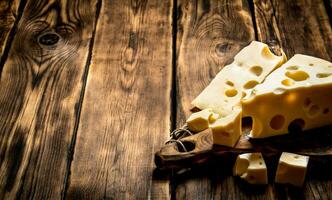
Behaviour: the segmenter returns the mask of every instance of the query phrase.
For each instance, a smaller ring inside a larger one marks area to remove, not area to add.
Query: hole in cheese
[[[264,163],[260,162],[259,161],[259,165],[262,165]]]
[[[294,158],[297,159],[300,157],[297,155],[295,155]]]
[[[286,90],[283,88],[277,88],[272,92],[277,95],[283,94]]]
[[[259,76],[261,75],[263,70],[262,67],[258,66],[254,66],[250,68],[250,70],[254,75]]]
[[[308,107],[311,103],[311,102],[310,98],[306,98],[304,101],[304,107]]]
[[[241,158],[239,155],[238,158],[236,160],[234,167],[234,172],[233,170],[234,175],[238,175],[242,176],[246,172],[248,168],[250,163],[249,164],[249,160]]]
[[[317,114],[319,110],[319,106],[317,105],[312,105],[309,109],[309,115],[311,115],[312,116]]]
[[[234,86],[234,83],[230,81],[226,81],[226,84],[232,87]]]
[[[247,93],[243,91],[242,94],[242,98],[246,97]]]
[[[294,71],[290,72],[292,71],[288,71],[284,74],[288,77],[295,81],[303,81],[309,78],[309,75],[304,71],[296,71],[292,72]]]
[[[331,73],[320,73],[316,74],[316,77],[319,78],[324,78],[328,77],[332,75]]]
[[[252,117],[244,117],[240,120],[242,120],[241,122],[242,128],[242,132],[245,134],[249,134],[252,129],[253,121]]]
[[[271,52],[267,46],[263,48],[261,53],[262,57],[266,58],[267,59],[274,59],[275,57]]]
[[[237,95],[238,91],[235,89],[229,89],[225,91],[225,95],[229,97],[233,97]]]
[[[281,83],[286,86],[290,86],[294,85],[294,82],[292,80],[288,79],[284,79]]]
[[[299,118],[297,119],[296,119],[290,122],[289,127],[288,125],[288,129],[289,133],[297,133],[302,132],[303,129],[305,125],[305,121],[303,119]]]
[[[289,70],[298,70],[298,67],[296,66],[290,66],[285,69]]]
[[[314,64],[312,63],[310,63],[309,66],[314,66]]]
[[[325,108],[323,111],[323,114],[328,114],[329,112],[329,108]]]
[[[244,86],[245,89],[251,89],[257,85],[259,83],[255,80],[251,80],[247,82]]]
[[[271,119],[270,123],[270,127],[275,130],[281,129],[285,122],[285,120],[284,116],[280,115],[276,115]]]

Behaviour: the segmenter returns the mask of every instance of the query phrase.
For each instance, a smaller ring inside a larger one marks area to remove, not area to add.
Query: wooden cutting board
[[[178,142],[169,143],[162,147],[159,151],[155,153],[155,163],[158,168],[169,169],[178,169],[190,167],[197,164],[206,162],[217,157],[228,156],[236,156],[239,154],[249,152],[262,152],[264,156],[279,156],[283,152],[291,152],[304,155],[309,155],[311,160],[315,162],[325,162],[327,159],[332,158],[332,126],[327,126],[302,132],[290,133],[285,135],[272,137],[263,139],[252,139],[247,136],[249,132],[247,128],[234,148],[218,145],[213,145],[212,133],[208,130],[203,131],[193,135],[178,140],[186,147],[187,151],[184,151],[182,145]],[[234,162],[234,159],[230,159],[230,162]]]

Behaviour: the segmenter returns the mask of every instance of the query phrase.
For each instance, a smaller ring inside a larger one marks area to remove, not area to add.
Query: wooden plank
[[[312,1],[304,1],[300,0],[294,1],[275,1],[267,0],[261,1],[255,0],[254,3],[256,24],[257,24],[258,39],[262,41],[266,41],[279,44],[285,51],[289,58],[296,53],[306,54],[322,58],[331,61],[332,59],[332,34],[330,22],[323,2],[318,0]],[[269,190],[274,192],[274,198],[289,198],[304,199],[304,197],[311,199],[331,199],[331,191],[330,189],[332,181],[324,178],[316,173],[317,174],[311,174],[303,189],[296,189],[286,186],[277,186],[269,185]],[[327,173],[327,177],[331,176],[331,173]]]
[[[177,39],[178,45],[177,75],[178,91],[178,102],[177,123],[179,126],[185,123],[185,119],[189,116],[191,107],[190,103],[208,84],[225,64],[230,63],[236,53],[254,39],[254,32],[248,5],[246,1],[237,0],[233,2],[221,1],[179,0],[178,3],[179,10],[178,35]]]
[[[326,10],[322,1],[317,0],[310,2],[301,0],[285,2],[273,1],[268,0],[260,1],[254,1],[256,21],[258,33],[258,39],[262,41],[277,41],[285,51],[286,54],[289,58],[296,53],[306,54],[319,57],[328,60],[332,61],[332,38],[331,27]]]
[[[90,40],[92,36],[96,15],[97,1],[41,1],[29,0],[20,21],[1,75],[0,88],[0,199],[60,199],[64,190],[71,153],[71,145],[74,134],[80,107],[80,98],[84,80],[86,76],[86,66],[88,57]]]
[[[2,0],[4,1],[0,1],[0,58],[1,58],[3,54],[10,34],[14,35],[13,30],[12,30],[14,26],[16,20],[19,20],[20,14],[19,12],[20,0],[16,0],[8,1]],[[25,5],[21,5],[22,8]]]
[[[169,199],[169,185],[168,181],[159,177],[157,173],[153,173],[154,166],[153,157],[154,152],[161,147],[167,138],[170,127],[172,59],[172,38],[171,31],[172,5],[171,1],[157,1],[153,0],[145,1],[116,0],[102,2],[100,18],[96,30],[96,37],[84,100],[71,171],[70,182],[67,195],[68,199],[147,199],[152,198]]]
[[[237,1],[227,1],[223,0],[219,1],[187,0],[178,0],[178,10],[177,53],[178,53],[176,74],[177,86],[177,127],[182,126],[189,115],[191,107],[190,102],[203,90],[222,67],[231,62],[236,53],[254,39],[254,31],[247,1],[235,0]],[[175,175],[173,178],[176,186],[175,196],[179,199],[208,199],[220,197],[217,189],[220,185],[221,178],[216,175],[216,171],[223,170],[214,165],[195,170],[184,177]],[[230,193],[230,191],[225,191],[221,189],[221,196]],[[225,183],[232,188],[233,182]]]

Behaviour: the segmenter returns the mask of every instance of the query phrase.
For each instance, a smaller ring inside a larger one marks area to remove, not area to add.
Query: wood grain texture
[[[225,65],[232,62],[233,57],[237,52],[251,41],[255,39],[254,31],[247,1],[235,0],[237,1],[229,1],[223,0],[219,1],[187,0],[178,0],[177,47],[177,71],[176,75],[177,87],[177,113],[176,122],[177,127],[181,127],[190,113],[191,106],[190,103],[208,84],[221,68]],[[204,171],[204,169],[198,170],[194,173],[190,172],[189,175],[184,178],[175,175],[173,178],[176,185],[175,197],[178,199],[210,199],[215,197],[216,186],[221,183],[217,181],[215,172],[222,169],[218,169],[214,165],[210,170]]]
[[[177,45],[178,43],[177,72],[176,77],[178,89],[178,97],[177,123],[180,127],[189,115],[192,107],[190,103],[209,83],[224,65],[231,63],[235,54],[242,48],[247,45],[250,41],[254,40],[254,31],[247,2],[239,0],[235,1],[208,1],[178,0],[178,20]]]
[[[96,1],[39,1],[31,0],[26,3],[24,13],[18,24],[16,33],[1,75],[0,88],[0,199],[60,199],[64,190],[64,185],[67,177],[67,167],[71,155],[70,148],[76,125],[85,70],[96,13]]]
[[[83,104],[72,166],[69,186],[67,195],[68,199],[169,199],[169,182],[154,172],[153,154],[163,143],[167,138],[170,127],[172,59],[172,37],[171,33],[172,5],[171,1],[160,1],[150,0],[146,1],[116,0],[114,1],[103,1],[100,16],[96,30],[96,36]]]
[[[272,1],[266,0],[262,1],[254,0],[256,21],[258,33],[258,39],[262,41],[277,41],[284,50],[287,56],[290,58],[296,53],[300,53],[318,57],[331,61],[332,59],[332,35],[330,22],[323,2],[319,0],[309,1],[302,0],[292,1]]]
[[[291,1],[275,1],[267,0],[261,1],[255,0],[254,2],[255,16],[258,33],[258,39],[264,41],[275,41],[283,48],[289,59],[291,57],[296,53],[306,54],[322,58],[331,61],[332,59],[332,32],[328,14],[323,2],[318,0],[310,1],[301,0]],[[270,191],[272,191],[275,198],[283,199],[287,198],[304,199],[331,199],[332,197],[331,189],[332,181],[332,175],[320,169],[312,170],[314,173],[310,174],[307,181],[302,189],[297,189],[287,186],[273,186],[269,185]],[[318,170],[322,173],[317,173]]]
[[[16,20],[20,20],[18,18],[20,13],[19,12],[20,0],[15,0],[9,1],[5,0],[1,0],[0,3],[0,59],[2,56],[9,36],[11,32],[13,33],[12,29],[13,29]],[[10,46],[10,44],[7,45]]]

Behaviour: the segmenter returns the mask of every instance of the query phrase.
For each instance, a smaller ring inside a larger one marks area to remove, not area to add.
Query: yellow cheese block
[[[234,146],[241,133],[241,106],[240,104],[242,97],[249,96],[254,86],[262,82],[268,74],[283,63],[285,62],[286,58],[285,56],[276,56],[271,52],[266,44],[255,41],[254,40],[250,45],[242,49],[235,57],[233,63],[224,67],[204,90],[192,101],[192,105],[201,109],[211,108],[213,112],[220,114],[221,117],[211,126],[213,134],[214,144],[230,146]],[[234,119],[235,121],[229,120]]]
[[[244,154],[240,154],[237,158],[233,168],[233,173],[235,176],[239,176],[246,181],[251,184],[267,184],[268,182],[267,169],[265,162],[261,153],[246,153]]]
[[[308,156],[304,156],[291,153],[283,152],[280,158],[276,174],[275,181],[277,183],[287,183],[300,187],[303,185],[305,178],[307,167],[309,161],[309,157]]]
[[[219,116],[218,114],[212,112],[212,109],[204,109],[204,110],[194,113],[187,119],[187,125],[190,131],[197,132],[203,131],[204,130],[208,128],[210,123],[214,122]]]
[[[221,144],[225,146],[228,146],[233,147],[237,142],[241,133],[241,124],[242,120],[241,115],[241,109],[235,108],[233,112],[225,117],[218,119],[213,123],[210,126],[213,138],[213,143],[216,144]]]
[[[234,58],[233,63],[224,67],[204,90],[192,101],[192,105],[198,108],[203,109],[211,108],[215,112],[225,116],[232,112],[234,106],[239,105],[241,98],[251,93],[251,89],[257,84],[262,82],[269,73],[286,61],[285,56],[276,56],[271,52],[266,44],[254,41],[249,44],[250,45],[242,49]]]
[[[297,131],[310,129],[326,125],[332,124],[332,63],[321,59],[305,55],[297,54],[282,66],[269,75],[263,83],[255,87],[252,94],[249,98],[242,101],[243,116],[248,116],[252,117],[253,123],[253,127],[250,134],[251,138],[263,138],[287,133],[290,131]]]

